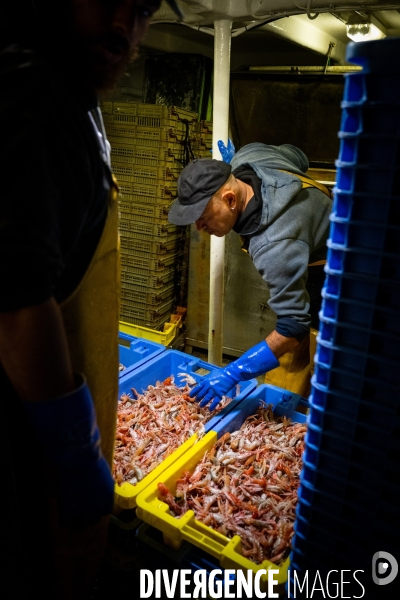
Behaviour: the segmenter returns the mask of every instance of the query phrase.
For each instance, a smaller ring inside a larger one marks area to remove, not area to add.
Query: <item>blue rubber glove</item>
[[[227,147],[221,139],[217,142],[223,161],[227,163],[230,163],[232,159],[235,154],[235,148],[231,140],[229,138]]]
[[[229,364],[224,368],[213,371],[191,390],[189,395],[199,401],[201,408],[205,406],[213,399],[209,409],[214,410],[221,400],[238,382],[247,380],[267,372],[279,366],[279,362],[265,341],[262,341],[242,355],[239,359]]]
[[[82,527],[96,523],[102,516],[111,513],[114,497],[114,481],[108,464],[102,454],[100,442],[100,434],[96,421],[95,409],[89,389],[83,376],[77,375],[77,389],[70,393],[55,399],[41,402],[24,402],[26,411],[33,425],[38,439],[49,462],[55,469],[57,484],[56,494],[58,502],[60,525],[70,527]]]

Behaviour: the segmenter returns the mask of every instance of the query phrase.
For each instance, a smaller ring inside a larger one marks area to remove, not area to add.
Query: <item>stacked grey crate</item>
[[[121,321],[150,328],[157,329],[167,322],[176,306],[183,302],[180,283],[183,271],[187,266],[182,263],[185,249],[186,231],[169,223],[167,217],[169,208],[177,193],[177,180],[180,172],[186,163],[187,149],[194,138],[198,114],[175,107],[137,103],[103,102],[101,106],[107,136],[111,145],[111,160],[113,172],[117,179],[120,191],[119,207],[120,211],[119,226],[121,242]]]
[[[212,122],[204,120],[193,123],[193,136],[190,140],[190,159],[207,158],[212,158]],[[187,303],[188,285],[189,256],[190,234],[190,229],[189,226],[186,230],[182,254],[181,271],[181,275],[179,279],[179,305],[185,307]]]
[[[195,131],[195,139],[192,145],[193,151],[195,158],[212,158],[212,140],[213,130],[212,121],[202,120],[196,124]]]

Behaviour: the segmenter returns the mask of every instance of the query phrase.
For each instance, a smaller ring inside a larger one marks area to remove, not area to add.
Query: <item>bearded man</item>
[[[98,104],[98,93],[112,88],[133,57],[161,0],[19,0],[1,8],[0,43],[0,73],[3,88],[0,101],[2,189],[0,204],[0,335],[1,455],[4,490],[1,499],[2,572],[0,586],[4,598],[77,599],[88,598],[105,548],[108,518],[113,506],[114,486],[111,470],[115,431],[118,383],[119,262],[117,244],[117,187],[110,170],[109,149]]]

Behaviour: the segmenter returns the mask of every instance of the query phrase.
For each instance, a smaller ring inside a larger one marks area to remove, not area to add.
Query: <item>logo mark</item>
[[[379,551],[374,554],[372,560],[372,578],[374,583],[378,585],[386,585],[392,582],[396,577],[398,573],[398,565],[397,561],[393,555],[387,552]]]

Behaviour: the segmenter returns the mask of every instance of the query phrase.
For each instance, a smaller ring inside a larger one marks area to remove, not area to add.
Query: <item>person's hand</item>
[[[54,470],[56,485],[55,493],[58,503],[59,519],[62,526],[79,528],[94,524],[103,516],[111,512],[114,499],[114,481],[108,464],[101,452],[100,434],[97,424],[94,406],[89,389],[83,377],[79,375],[80,381],[76,390],[61,397],[43,402],[25,402],[25,407],[45,456]]]
[[[230,163],[235,153],[235,148],[231,140],[232,139],[228,139],[228,143],[226,147],[224,143],[221,139],[217,142],[223,161],[227,163]]]
[[[214,370],[190,391],[189,395],[200,401],[200,407],[206,406],[213,399],[214,399],[208,409],[214,410],[219,403],[223,396],[227,394],[239,381],[244,381],[256,377],[273,369],[279,367],[279,362],[265,341],[263,341],[258,344],[243,354],[240,358],[221,369]]]
[[[200,401],[200,407],[205,407],[214,397],[214,400],[209,407],[209,411],[213,411],[217,406],[223,397],[234,387],[237,382],[234,377],[232,377],[227,368],[223,369],[217,369],[213,371],[200,382],[190,391],[189,396],[195,397],[197,401]]]

